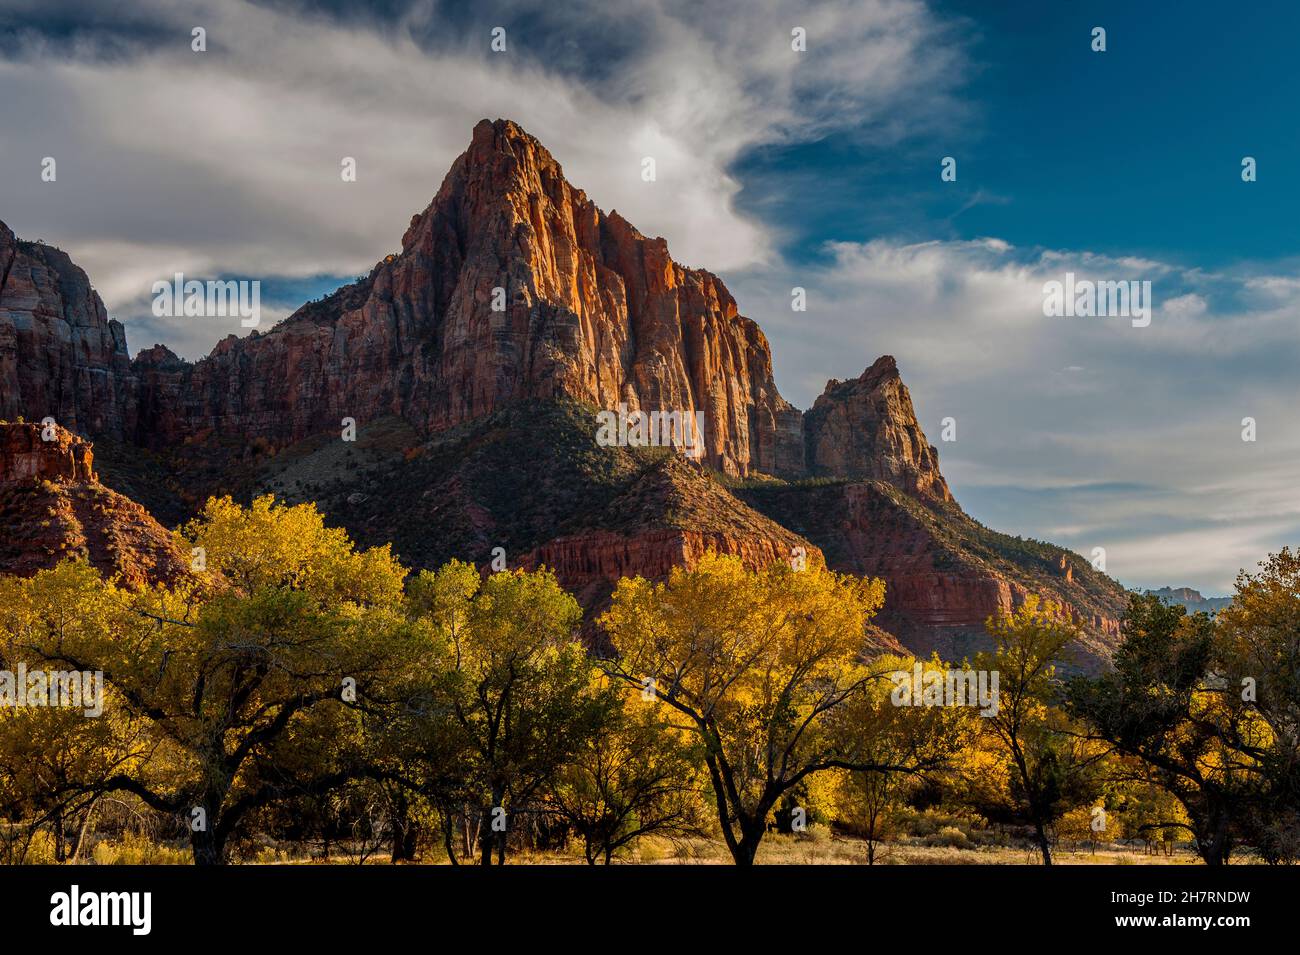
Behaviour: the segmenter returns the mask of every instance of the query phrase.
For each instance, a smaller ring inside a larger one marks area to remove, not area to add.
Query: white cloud
[[[1295,368],[1300,362],[1300,283],[1290,276],[1210,276],[1146,258],[1060,250],[1024,250],[996,240],[835,243],[826,264],[780,275],[748,273],[734,275],[731,288],[772,340],[778,382],[797,405],[807,408],[829,379],[856,376],[881,353],[895,354],[928,437],[936,441],[944,415],[958,419],[958,442],[939,444],[941,465],[957,496],[980,519],[999,530],[1042,537],[1055,527],[1059,542],[1088,554],[1092,546],[1107,546],[1110,572],[1133,585],[1185,584],[1223,593],[1237,572],[1300,534],[1300,490],[1296,489],[1294,463],[1300,456],[1300,418],[1294,414]],[[1068,271],[1096,280],[1151,279],[1157,307],[1150,327],[1137,329],[1125,318],[1045,318],[1042,283]],[[785,282],[808,289],[808,313],[790,313]],[[1256,417],[1258,441],[1241,441],[1241,419]]]
[[[127,22],[148,40],[107,56],[85,44],[58,44],[33,34],[0,64],[0,123],[7,132],[0,146],[0,215],[19,235],[59,244],[87,269],[111,311],[130,321],[151,281],[173,273],[296,276],[361,274],[397,245],[411,215],[425,208],[479,118],[512,117],[551,148],[571,180],[607,210],[616,208],[646,234],[665,236],[677,260],[718,271],[772,260],[769,230],[734,207],[739,184],[727,170],[744,151],[760,144],[804,139],[847,127],[883,140],[945,112],[959,54],[921,0],[843,0],[811,9],[789,2],[665,3],[499,4],[481,15],[508,26],[507,54],[489,53],[487,27],[439,20],[433,7],[413,6],[401,24],[342,23],[235,0],[145,0]],[[595,48],[576,51],[604,68],[567,72],[547,44],[567,35]],[[226,330],[176,328],[189,357],[201,353]],[[82,18],[79,7],[50,0],[30,10],[33,20],[57,12]],[[50,154],[59,160],[58,183],[38,183],[39,159]],[[790,29],[798,24],[808,29],[808,53],[790,50]],[[357,158],[358,182],[344,184],[338,174],[343,156]],[[198,23],[207,29],[208,52],[192,52],[189,31]],[[658,181],[641,181],[641,159],[656,158]]]

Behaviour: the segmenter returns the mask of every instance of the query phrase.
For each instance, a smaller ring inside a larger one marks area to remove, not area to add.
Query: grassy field
[[[877,844],[875,865],[1041,865],[1036,848],[1002,845],[970,846],[937,845],[918,838]],[[816,827],[807,835],[769,834],[758,852],[758,865],[867,865],[867,844],[859,838],[831,834],[822,827]],[[1142,844],[1087,843],[1056,847],[1053,863],[1061,865],[1200,865],[1200,861],[1189,845],[1181,844],[1170,854],[1144,851]],[[672,865],[731,865],[731,857],[721,840],[646,837],[633,850],[616,857],[615,864]],[[265,847],[242,858],[243,864],[282,865],[389,865],[386,847],[336,845],[327,860],[294,847]],[[190,855],[187,846],[156,843],[130,835],[121,842],[100,842],[91,853],[95,865],[163,864],[189,865]],[[578,844],[571,851],[513,852],[506,858],[509,865],[585,865]],[[418,864],[449,865],[442,847],[428,847],[422,853]],[[1235,856],[1233,865],[1259,862],[1251,853]]]

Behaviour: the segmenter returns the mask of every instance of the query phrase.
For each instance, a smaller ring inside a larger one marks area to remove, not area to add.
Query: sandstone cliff
[[[530,550],[516,563],[529,569],[544,565],[553,569],[562,583],[589,604],[607,597],[621,576],[665,578],[675,566],[694,567],[707,552],[738,556],[750,569],[761,569],[775,562],[823,562],[821,553],[814,545],[742,503],[705,471],[672,455],[654,460],[604,508],[588,515],[584,525]]]
[[[0,221],[0,419],[39,421],[48,416],[71,429],[86,435],[102,432],[122,435],[134,430],[136,382],[131,371],[123,325],[108,318],[105,307],[84,273],[63,251],[39,243],[19,241],[5,224]]]
[[[158,581],[175,581],[188,572],[188,562],[174,538],[138,504],[101,485],[93,469],[91,444],[59,427],[50,441],[44,440],[40,425],[0,423],[0,572],[27,576],[69,557],[82,557],[108,575],[118,574],[126,584],[142,587]]]
[[[928,443],[918,423],[907,387],[903,384],[893,356],[882,356],[857,379],[844,382],[832,381],[803,418],[807,466],[813,475],[884,481],[914,494],[946,502],[953,498],[939,469],[937,450]]]
[[[707,463],[724,472],[802,470],[799,415],[775,390],[767,340],[714,275],[675,264],[663,239],[644,237],[616,212],[607,214],[565,180],[560,166],[544,147],[512,122],[484,120],[475,128],[470,148],[456,160],[428,209],[413,218],[398,253],[382,260],[364,280],[304,307],[267,334],[227,339],[193,367],[153,351],[136,362],[143,394],[140,436],[155,447],[205,432],[263,438],[279,446],[337,426],[344,416],[362,422],[397,414],[429,434],[475,419],[518,399],[568,398],[607,408],[700,411]]]
[[[811,486],[779,485],[738,491],[751,506],[818,545],[830,568],[886,580],[886,602],[876,622],[914,652],[957,660],[992,646],[983,626],[989,617],[1018,608],[1030,592],[1057,604],[1084,632],[1074,651],[1073,668],[1093,673],[1105,667],[1119,638],[1119,618],[1127,601],[1124,588],[1077,556],[1052,545],[1008,536],[989,530],[963,513],[954,501],[942,504],[903,493],[889,483],[874,481]]]

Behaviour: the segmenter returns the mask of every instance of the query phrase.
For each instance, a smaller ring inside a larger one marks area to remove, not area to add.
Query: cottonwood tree
[[[835,717],[836,731],[847,736],[852,752],[882,768],[841,772],[834,791],[838,816],[856,829],[867,842],[868,865],[875,863],[877,846],[885,834],[888,814],[898,805],[907,791],[948,766],[973,743],[979,718],[975,709],[960,705],[922,706],[899,706],[894,699],[895,682],[875,682],[839,709]],[[887,655],[872,662],[874,667],[911,677],[915,659]],[[946,678],[949,669],[936,659],[923,664],[924,673]]]
[[[343,531],[327,528],[312,504],[284,508],[266,496],[241,509],[228,498],[210,500],[199,517],[184,528],[185,543],[205,550],[209,579],[138,592],[119,591],[108,581],[90,589],[105,622],[101,630],[70,632],[57,626],[59,620],[37,607],[18,641],[45,660],[102,673],[119,705],[145,724],[152,749],[149,759],[97,782],[95,792],[131,792],[152,808],[186,822],[196,864],[224,864],[229,841],[254,811],[282,800],[325,790],[368,771],[355,760],[359,714],[345,699],[362,700],[400,665],[411,634],[402,606],[403,570],[385,547],[358,552]]]
[[[112,688],[101,688],[102,700],[80,700],[78,706],[0,707],[0,816],[11,824],[0,829],[0,858],[9,864],[23,862],[31,838],[41,829],[50,833],[55,863],[78,859],[97,806],[96,788],[104,779],[139,765],[154,749],[137,720],[112,697]],[[46,668],[46,659],[29,648],[50,637],[100,641],[112,638],[106,627],[107,608],[122,601],[124,595],[104,586],[99,574],[84,562],[66,561],[29,579],[0,576],[0,669],[14,675],[23,667],[29,673]],[[87,716],[97,708],[100,715]]]
[[[1216,672],[1215,623],[1205,614],[1188,615],[1183,606],[1163,603],[1156,595],[1132,595],[1122,622],[1122,643],[1116,652],[1114,671],[1092,680],[1079,678],[1070,683],[1068,701],[1071,711],[1086,720],[1096,734],[1124,754],[1140,758],[1152,769],[1151,778],[1179,800],[1186,812],[1199,854],[1208,865],[1226,864],[1238,836],[1237,825],[1244,810],[1261,791],[1258,759],[1239,747],[1243,738],[1258,739],[1259,726],[1240,723],[1243,718],[1255,723],[1255,716],[1240,706],[1239,690],[1226,694],[1223,676]]]
[[[1096,771],[1105,749],[1091,745],[1053,702],[1057,694],[1056,665],[1066,660],[1068,645],[1079,636],[1079,629],[1054,605],[1031,595],[1017,611],[1000,613],[987,621],[986,628],[994,642],[994,650],[976,656],[975,669],[999,673],[999,703],[996,713],[980,721],[983,728],[1003,749],[1010,763],[1010,793],[1022,813],[1030,820],[1044,866],[1052,864],[1050,829],[1054,821],[1071,808],[1087,802],[1100,789]]]
[[[1268,862],[1291,862],[1300,857],[1300,556],[1286,548],[1268,557],[1256,574],[1239,574],[1232,603],[1218,615],[1214,641],[1215,677],[1210,686],[1219,697],[1220,728],[1224,742],[1239,754],[1238,763],[1256,772],[1261,779],[1241,819],[1244,831]]]
[[[448,672],[444,685],[449,710],[462,742],[464,785],[477,798],[480,864],[504,863],[510,820],[530,806],[569,758],[604,724],[607,712],[619,702],[612,691],[592,682],[593,666],[577,633],[582,610],[549,571],[502,571],[482,579],[474,566],[454,560],[435,572],[422,572],[412,584],[410,600],[418,619],[426,620],[449,646]]]
[[[547,790],[548,805],[582,837],[587,864],[610,864],[614,854],[645,835],[658,834],[699,835],[707,829],[703,815],[705,786],[695,735],[671,721],[672,710],[652,699],[644,700],[630,693],[622,706],[609,709],[605,723],[589,736],[560,771]]]
[[[603,622],[618,657],[607,663],[607,672],[632,686],[650,688],[664,704],[679,712],[700,739],[723,837],[737,865],[752,865],[774,806],[812,774],[834,768],[915,771],[917,764],[881,764],[860,752],[854,737],[832,731],[835,712],[875,682],[888,680],[887,671],[860,664],[865,625],[883,603],[883,583],[831,572],[818,562],[799,572],[781,564],[750,573],[736,557],[707,555],[694,569],[674,568],[666,583],[657,584],[638,578],[621,580]]]

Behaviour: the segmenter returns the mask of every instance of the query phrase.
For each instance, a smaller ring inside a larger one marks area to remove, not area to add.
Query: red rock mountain
[[[756,324],[740,315],[735,301],[715,275],[673,263],[663,239],[645,237],[616,213],[607,214],[565,180],[559,164],[539,142],[510,121],[480,122],[467,151],[456,160],[428,209],[413,218],[397,254],[383,259],[365,279],[304,307],[269,333],[222,341],[209,357],[190,367],[159,348],[144,354],[136,365],[142,381],[139,439],[157,447],[206,431],[262,438],[281,446],[354,418],[358,423],[396,414],[428,434],[481,417],[515,400],[566,397],[609,409],[699,410],[708,464],[729,474],[803,472],[799,414],[776,392],[767,341]]]
[[[123,328],[108,317],[85,276],[62,251],[18,241],[0,225],[0,261],[10,260],[0,292],[0,380],[5,386],[0,413],[37,420],[48,415],[76,430],[157,448],[212,434],[282,446],[338,427],[345,416],[362,423],[394,414],[428,435],[476,419],[517,400],[568,398],[606,409],[699,411],[707,465],[727,474],[871,476],[947,497],[934,450],[925,442],[891,360],[876,363],[859,381],[831,387],[806,417],[781,397],[774,384],[769,343],[715,275],[675,264],[662,238],[646,238],[615,212],[607,214],[565,180],[560,165],[540,143],[511,122],[484,120],[427,209],[412,219],[399,253],[385,257],[366,278],[302,309],[266,333],[227,338],[199,363],[185,363],[160,344],[144,351],[128,366]],[[492,309],[499,294],[505,310]]]
[[[913,494],[943,502],[953,499],[938,466],[936,449],[928,443],[918,423],[907,387],[903,384],[893,356],[882,356],[857,379],[845,382],[831,381],[803,420],[808,468],[813,475],[884,481]]]
[[[64,252],[37,242],[22,242],[0,221],[0,420],[12,420],[21,416],[38,421],[48,416],[82,434],[122,434],[135,428],[137,383],[132,373],[123,325],[108,318],[105,307],[84,273]]]
[[[94,470],[90,443],[58,426],[0,423],[0,572],[27,575],[52,567],[64,558],[80,556],[107,574],[119,574],[126,583],[139,586],[155,581],[175,581],[188,572],[188,562],[172,535],[154,520],[142,506],[101,485]]]
[[[623,574],[659,575],[710,547],[740,554],[752,564],[780,558],[791,546],[819,547],[831,567],[886,579],[886,627],[915,649],[959,653],[980,640],[985,617],[1037,591],[1057,600],[1090,629],[1085,653],[1098,665],[1113,644],[1124,590],[1061,549],[999,535],[970,520],[952,498],[892,357],[881,357],[856,380],[833,382],[805,415],[776,390],[768,342],[715,275],[675,264],[663,239],[645,237],[614,211],[607,214],[565,180],[559,164],[539,142],[510,121],[482,121],[427,208],[413,218],[397,253],[387,256],[363,279],[302,308],[270,331],[222,340],[207,357],[191,365],[157,344],[128,364],[122,326],[110,321],[84,274],[59,250],[20,241],[0,225],[0,415],[47,417],[105,441],[112,482],[177,520],[209,493],[269,490],[295,499],[313,499],[364,543],[392,540],[406,560],[423,566],[457,555],[483,562],[493,546],[505,546],[512,562],[555,566],[566,584],[596,600]],[[619,449],[595,449],[593,409],[699,411],[707,466],[730,486],[682,468],[651,465]],[[388,435],[353,455],[336,441],[343,418],[354,418],[363,436]],[[535,440],[544,407],[561,408],[545,445]]]

